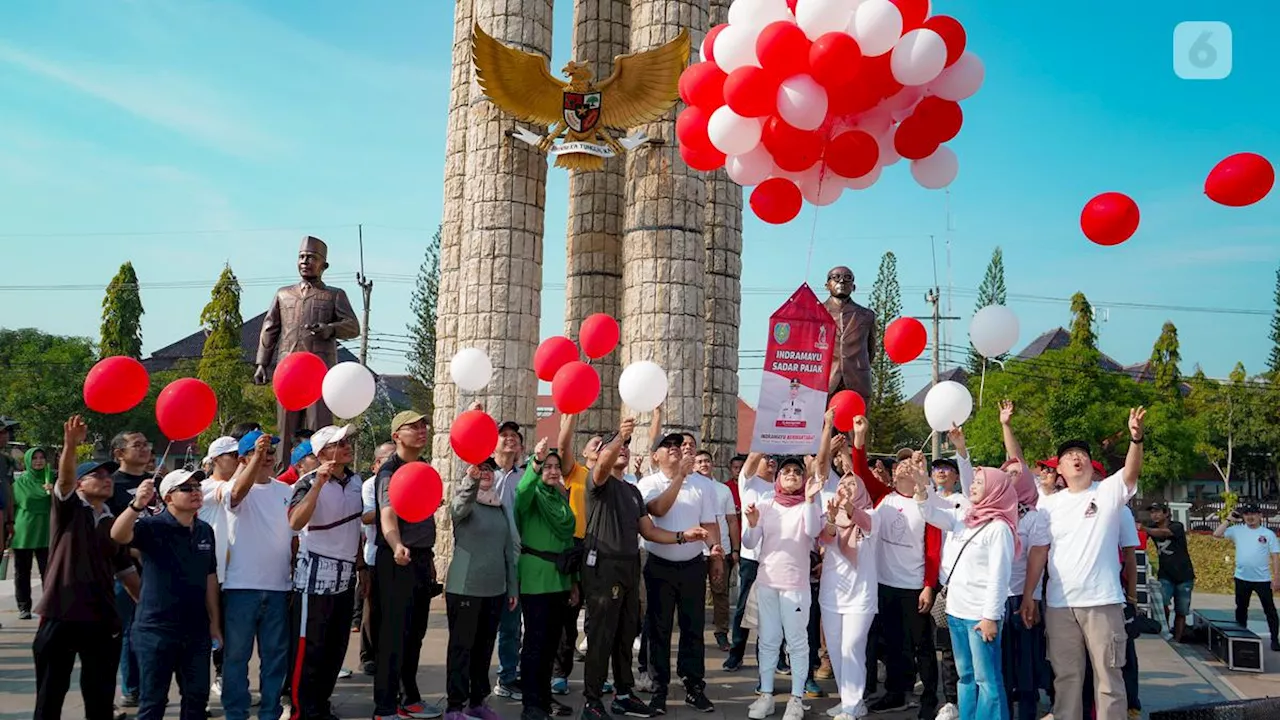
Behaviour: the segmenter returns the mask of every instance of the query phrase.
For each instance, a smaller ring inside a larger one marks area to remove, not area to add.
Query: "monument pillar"
[[[621,250],[625,175],[623,158],[610,158],[599,172],[570,171],[566,263],[566,289],[565,334],[576,341],[581,323],[589,315],[599,312],[621,319],[622,306],[622,255]],[[630,9],[628,0],[574,0],[573,59],[590,65],[598,82],[610,76],[613,57],[627,53],[630,43]],[[567,451],[578,453],[591,435],[607,433],[618,426],[620,401],[616,390],[620,373],[619,351],[592,363],[600,374],[602,390],[599,401],[579,417],[574,448]]]
[[[674,123],[679,104],[658,121],[638,128],[664,144],[640,147],[626,156],[626,199],[623,235],[623,275],[622,364],[649,359],[666,369],[670,389],[664,407],[664,425],[668,429],[698,433],[702,430],[705,323],[704,289],[706,186],[702,173],[688,168],[679,155]],[[693,48],[698,47],[708,28],[708,0],[631,0],[631,48],[653,48],[675,39],[682,29],[689,29]],[[647,455],[654,439],[649,437],[647,420],[639,418],[632,451]]]

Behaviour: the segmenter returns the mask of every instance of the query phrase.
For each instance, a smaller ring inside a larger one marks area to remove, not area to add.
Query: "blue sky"
[[[4,252],[0,325],[97,336],[102,289],[123,260],[133,260],[143,284],[145,349],[155,349],[191,332],[224,261],[245,281],[244,315],[264,309],[274,287],[289,281],[297,238],[311,232],[331,242],[330,280],[356,297],[356,224],[364,223],[366,270],[373,278],[374,368],[399,372],[410,293],[424,243],[439,222],[453,4],[440,0],[217,2],[53,0],[0,5],[0,238]],[[745,222],[742,395],[754,403],[768,315],[804,279],[818,286],[833,263],[853,266],[864,302],[884,250],[897,252],[906,314],[925,314],[924,289],[935,281],[931,247],[936,247],[940,283],[947,286],[946,247],[950,242],[953,324],[949,342],[963,345],[976,290],[993,246],[1004,247],[1010,301],[1023,326],[1020,344],[1069,319],[1066,297],[1083,290],[1101,311],[1101,347],[1123,363],[1145,360],[1164,320],[1178,324],[1186,372],[1197,362],[1220,377],[1239,359],[1254,371],[1265,363],[1275,270],[1280,263],[1280,196],[1243,210],[1215,206],[1200,193],[1205,173],[1228,153],[1250,150],[1280,161],[1273,32],[1280,10],[1256,0],[1210,6],[1203,2],[1055,4],[940,0],[933,10],[960,18],[988,71],[983,89],[964,104],[965,128],[953,143],[962,167],[949,196],[917,188],[903,163],[888,169],[878,185],[781,227]],[[1224,20],[1234,29],[1234,71],[1224,81],[1182,81],[1172,73],[1172,28],[1183,20]],[[548,185],[543,306],[544,335],[562,333],[567,175],[553,167]],[[1112,189],[1132,194],[1144,213],[1139,234],[1120,248],[1097,248],[1080,235],[1077,215],[1088,197]],[[554,68],[570,58],[572,4],[561,0],[556,9]],[[909,392],[927,381],[926,365],[905,369]],[[793,248],[815,241],[808,273]]]

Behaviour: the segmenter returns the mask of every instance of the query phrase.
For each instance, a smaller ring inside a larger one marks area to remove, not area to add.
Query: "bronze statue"
[[[327,267],[327,244],[317,238],[308,236],[303,239],[297,258],[297,267],[301,280],[298,284],[280,288],[272,299],[261,329],[254,381],[261,386],[269,381],[269,368],[274,366],[279,356],[302,351],[317,354],[330,368],[337,363],[337,340],[357,338],[360,331],[359,322],[344,290],[325,285],[320,278]],[[281,438],[277,459],[287,466],[291,453],[292,437],[301,426],[313,430],[332,424],[332,414],[322,399],[303,411],[291,412],[277,406],[278,433]]]
[[[836,324],[836,340],[829,385],[829,396],[847,388],[858,393],[870,404],[871,398],[871,358],[873,354],[876,332],[876,317],[873,311],[854,302],[850,297],[856,288],[853,272],[847,267],[837,266],[829,271],[826,284],[830,296],[824,303]]]

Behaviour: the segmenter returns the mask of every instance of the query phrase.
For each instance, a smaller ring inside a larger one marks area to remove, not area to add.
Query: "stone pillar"
[[[712,454],[714,466],[719,473],[727,473],[730,460],[736,452],[739,352],[739,327],[741,294],[742,210],[743,191],[722,169],[706,175],[707,199],[704,218],[705,262],[705,357],[704,361],[701,446]],[[710,0],[709,26],[727,22],[730,0]]]
[[[664,408],[664,426],[672,430],[698,432],[702,429],[705,322],[704,289],[706,184],[701,173],[687,167],[679,155],[673,123],[679,104],[661,120],[641,127],[649,136],[665,141],[662,145],[647,145],[628,154],[623,249],[623,364],[650,359],[664,368],[669,378],[669,392]],[[708,29],[708,0],[631,0],[631,52],[654,48],[675,38],[682,29],[688,29],[695,49]],[[648,454],[653,439],[649,437],[647,420],[639,420],[632,451]]]
[[[622,268],[621,245],[623,220],[624,158],[613,158],[606,161],[604,169],[597,172],[570,172],[566,264],[566,293],[565,334],[576,341],[581,322],[590,315],[601,311],[620,319],[622,307]],[[597,80],[607,78],[612,71],[612,58],[628,52],[630,37],[630,10],[628,0],[575,0],[572,60],[590,64]],[[600,373],[602,388],[600,400],[579,417],[574,453],[578,453],[590,436],[616,429],[619,419],[618,376],[620,351],[592,363]]]
[[[436,364],[433,395],[434,405],[431,421],[435,432],[431,450],[434,465],[446,481],[446,494],[451,490],[450,481],[453,477],[448,431],[456,413],[457,389],[450,379],[449,364],[457,349],[459,292],[462,240],[468,216],[465,195],[466,177],[467,133],[473,71],[470,52],[473,0],[457,0],[455,7],[455,24],[452,49],[452,70],[446,143],[443,211],[441,228],[440,275],[437,304]],[[438,539],[436,554],[441,563],[439,570],[446,569],[452,543],[449,533],[439,533],[438,538],[448,540],[444,548]],[[437,522],[448,522],[447,512],[437,512]]]

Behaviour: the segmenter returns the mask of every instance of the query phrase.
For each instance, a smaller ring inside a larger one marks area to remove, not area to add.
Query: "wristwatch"
[[[136,513],[140,514],[144,512],[146,508],[140,508],[133,504],[130,504],[129,507],[131,509]]]
[[[676,536],[676,544],[680,545],[685,544],[685,539],[683,531],[677,531]]]

